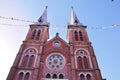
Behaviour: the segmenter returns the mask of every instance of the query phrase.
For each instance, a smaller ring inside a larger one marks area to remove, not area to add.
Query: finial
[[[59,33],[57,31],[56,36],[59,36]]]

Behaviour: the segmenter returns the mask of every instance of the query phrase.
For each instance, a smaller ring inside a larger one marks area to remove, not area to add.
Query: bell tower
[[[77,17],[72,7],[71,15],[70,24],[69,22],[67,33],[68,31],[67,35],[69,36],[67,36],[69,44],[70,43],[76,43],[85,42],[89,42],[88,36],[86,30],[86,26],[85,26],[81,23],[80,22]]]
[[[47,41],[49,37],[49,23],[47,21],[47,7],[46,7],[43,13],[36,23],[30,25],[30,28],[27,35],[25,40],[24,40],[22,45],[21,46],[19,51],[14,62],[13,66],[12,66],[10,71],[6,80],[39,80],[37,79],[39,74],[38,75],[40,62],[41,56],[41,54],[43,50],[43,46]]]
[[[102,79],[101,75],[100,70],[97,63],[96,56],[95,56],[93,48],[90,41],[89,40],[86,30],[87,27],[85,26],[81,23],[80,22],[77,17],[72,7],[71,16],[70,22],[68,26],[67,33],[68,42],[70,45],[71,62],[72,66],[71,64],[71,69],[72,73],[71,71],[72,76],[72,80],[102,80]]]
[[[48,40],[49,36],[49,29],[48,31],[49,27],[49,23],[47,21],[47,6],[46,8],[42,15],[38,20],[39,21],[34,24],[30,25],[30,29],[25,40],[26,41],[39,42],[46,42]]]

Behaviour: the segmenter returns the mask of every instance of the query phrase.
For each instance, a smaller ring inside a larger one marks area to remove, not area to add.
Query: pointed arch
[[[78,32],[76,30],[74,33],[75,36],[75,40],[78,41]]]
[[[64,75],[62,74],[60,74],[59,77],[59,79],[64,79]]]
[[[88,75],[86,76],[87,80],[91,80],[91,75],[90,74],[86,74]]]
[[[77,57],[80,56],[83,58],[85,55],[87,58],[88,68],[93,68],[93,65],[91,59],[90,53],[87,49],[83,48],[77,48],[74,52],[75,56],[76,54],[75,59],[75,65],[76,69],[78,66],[77,61]],[[84,51],[85,54],[84,55],[80,55],[76,53],[79,51]],[[84,66],[84,59],[83,61],[83,68]]]
[[[83,74],[80,75],[80,80],[85,80],[85,78]]]
[[[42,30],[38,30],[37,37],[36,35],[36,40],[39,40],[40,35],[41,31]]]
[[[80,55],[78,58],[78,67],[79,69],[83,69],[82,59]]]
[[[36,30],[34,30],[32,34],[31,40],[32,39],[34,39],[35,38]]]
[[[23,76],[23,72],[22,72],[18,75],[18,79],[16,80],[22,80]]]
[[[30,56],[30,58],[28,66],[31,67],[33,66],[34,59],[34,55]]]
[[[84,63],[84,67],[86,68],[90,68],[88,66],[88,61],[86,56],[84,56],[83,59]]]
[[[23,62],[23,67],[26,67],[28,62],[29,56],[30,55],[25,55],[27,56],[24,56],[23,60],[22,64]]]
[[[31,73],[26,73],[25,78],[24,76],[24,80],[29,80],[30,74]]]

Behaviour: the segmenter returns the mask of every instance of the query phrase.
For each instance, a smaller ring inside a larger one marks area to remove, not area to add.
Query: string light
[[[97,30],[102,29],[110,29],[116,27],[120,27],[120,24],[112,24],[111,26],[101,27],[88,27],[88,29],[93,29]],[[0,16],[0,18],[5,19],[13,20],[18,21],[26,22],[33,23],[37,23],[35,21],[31,21],[27,20],[19,19],[11,17],[6,17]],[[51,24],[52,28],[51,26],[51,29],[59,30],[63,30],[62,29],[65,30],[66,28],[66,26],[62,25],[57,25]],[[1,23],[0,24],[0,25],[11,26],[25,26],[26,27],[30,25],[25,25],[15,24]],[[61,28],[61,27],[62,27],[63,28]]]
[[[119,26],[120,28],[120,25],[115,24],[111,26],[101,27],[88,27],[87,29],[99,30],[104,29],[109,29],[114,28]],[[53,26],[49,28],[51,29],[56,30],[66,30],[66,26],[58,25],[50,24],[52,25],[49,26]],[[26,25],[14,24],[2,23],[0,23],[0,25],[9,26],[19,26],[28,27],[30,25]]]
[[[114,27],[120,26],[120,24],[112,24],[113,28]]]
[[[6,17],[0,16],[0,18],[5,19],[18,21],[26,22],[33,23],[37,23],[35,21],[31,21],[27,20],[19,19],[11,17]]]
[[[25,27],[30,25],[24,25],[16,24],[12,24],[0,23],[0,25],[9,26],[25,26]]]

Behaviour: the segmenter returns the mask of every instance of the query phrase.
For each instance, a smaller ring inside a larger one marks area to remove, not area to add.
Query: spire
[[[46,24],[47,22],[47,5],[43,13],[38,20],[39,23],[42,24]]]
[[[70,21],[70,25],[82,25],[79,21],[73,9],[73,7],[70,8],[72,8]]]

